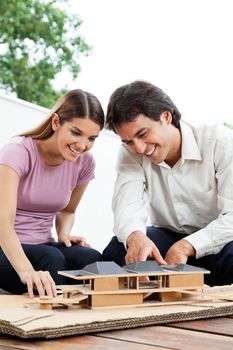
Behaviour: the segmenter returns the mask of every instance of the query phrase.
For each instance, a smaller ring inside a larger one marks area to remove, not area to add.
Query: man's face
[[[116,130],[122,141],[128,148],[131,152],[143,155],[149,158],[153,164],[158,164],[163,161],[174,164],[180,157],[180,134],[179,129],[175,128],[171,123],[172,119],[170,112],[163,112],[160,117],[160,121],[155,121],[142,114],[138,115],[136,119],[131,122],[123,123],[115,129]],[[177,153],[179,149],[179,155]]]

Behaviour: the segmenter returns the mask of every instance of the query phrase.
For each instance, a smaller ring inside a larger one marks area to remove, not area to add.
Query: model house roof
[[[128,272],[126,271],[114,262],[112,261],[99,261],[101,262],[97,262],[87,265],[81,270],[68,271],[69,273],[74,275],[76,276],[80,276],[99,275],[114,275],[127,274]]]
[[[135,273],[152,272],[161,272],[165,270],[153,260],[149,260],[147,261],[142,261],[126,265],[123,268],[127,271]]]
[[[161,265],[157,264],[154,260],[150,260],[146,261],[142,261],[126,265],[121,267],[112,261],[103,261],[97,262],[87,265],[81,270],[70,270],[66,271],[69,275],[78,276],[99,276],[103,275],[107,276],[114,275],[139,274],[146,273],[144,274],[151,273],[158,273],[171,271],[176,272],[207,272],[207,270],[201,268],[186,264],[170,265]]]
[[[180,264],[176,265],[170,265],[166,266],[165,264],[164,268],[165,270],[174,271],[194,272],[194,271],[198,272],[198,271],[202,272],[207,271],[206,269],[194,266],[187,264]]]

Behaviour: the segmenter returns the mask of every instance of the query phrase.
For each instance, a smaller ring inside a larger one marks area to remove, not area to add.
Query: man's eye
[[[145,132],[143,133],[138,135],[139,138],[142,138],[146,136],[147,134],[147,132]]]
[[[132,145],[132,141],[129,141],[127,142],[124,143],[129,146]]]

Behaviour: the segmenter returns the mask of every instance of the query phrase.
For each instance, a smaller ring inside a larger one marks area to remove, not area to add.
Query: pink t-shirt
[[[65,161],[61,164],[56,166],[50,166],[45,164],[40,157],[36,140],[29,137],[15,137],[0,150],[0,163],[11,167],[20,177],[18,192],[16,217],[15,222],[15,230],[20,239],[21,243],[29,243],[33,244],[46,243],[53,241],[51,231],[54,219],[57,212],[65,208],[68,204],[70,200],[72,192],[77,185],[81,185],[89,182],[94,176],[95,163],[92,154],[88,152],[83,154],[74,162]]]

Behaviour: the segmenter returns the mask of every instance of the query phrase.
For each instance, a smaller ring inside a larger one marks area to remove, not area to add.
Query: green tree
[[[225,122],[224,125],[232,129],[233,129],[233,124],[231,124],[227,122]]]
[[[74,80],[80,71],[79,59],[82,54],[87,55],[91,49],[78,32],[82,22],[78,15],[73,15],[66,10],[62,9],[69,2],[65,0],[0,0],[0,11],[1,15],[0,26],[0,88],[16,94],[20,98],[49,108],[59,96],[65,92],[66,86],[60,91],[55,90],[52,84],[57,75],[65,69],[69,71]]]

